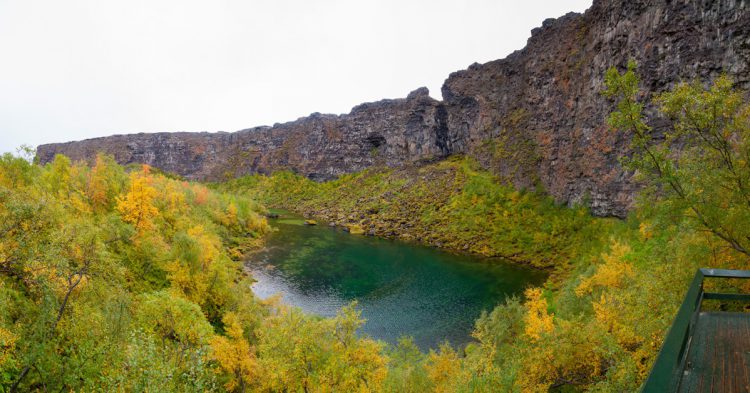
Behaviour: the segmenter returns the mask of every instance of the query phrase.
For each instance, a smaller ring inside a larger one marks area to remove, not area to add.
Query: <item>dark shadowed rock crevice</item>
[[[601,95],[604,72],[611,66],[623,67],[630,57],[637,60],[644,88],[650,95],[669,88],[678,82],[696,79],[707,81],[726,71],[741,88],[750,89],[750,4],[747,0],[682,1],[648,0],[624,1],[598,0],[583,14],[570,13],[556,19],[548,19],[532,32],[526,47],[501,60],[471,65],[468,69],[452,73],[442,87],[443,102],[432,99],[426,88],[419,88],[403,99],[392,99],[358,105],[344,116],[315,114],[291,122],[227,133],[167,133],[122,135],[37,147],[38,161],[48,163],[59,152],[76,159],[91,160],[97,151],[113,154],[119,163],[141,162],[194,179],[217,180],[252,173],[267,173],[287,168],[316,180],[325,180],[377,165],[400,166],[458,153],[469,154],[502,178],[522,188],[541,187],[561,203],[572,205],[586,202],[595,214],[624,216],[632,204],[637,187],[619,164],[618,157],[628,154],[628,138],[609,130],[605,120],[613,105]]]

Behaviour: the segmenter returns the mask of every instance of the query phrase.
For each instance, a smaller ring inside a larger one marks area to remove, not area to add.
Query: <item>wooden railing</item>
[[[750,294],[733,294],[705,292],[703,285],[705,278],[721,278],[750,279],[750,271],[702,268],[698,270],[689,288],[684,300],[666,337],[650,373],[642,388],[641,393],[663,393],[676,392],[679,388],[696,321],[701,308],[702,301],[714,299],[721,300],[729,300],[750,301]]]

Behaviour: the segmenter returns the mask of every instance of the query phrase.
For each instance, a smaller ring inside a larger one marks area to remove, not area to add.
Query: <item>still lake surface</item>
[[[253,292],[262,299],[280,293],[284,303],[299,307],[305,312],[328,317],[334,316],[341,307],[356,299],[366,322],[359,332],[393,344],[402,336],[412,336],[417,345],[424,350],[435,347],[446,340],[457,346],[469,342],[474,321],[484,309],[488,311],[512,294],[520,294],[526,286],[542,284],[546,276],[541,272],[492,260],[454,254],[415,244],[372,237],[354,235],[325,226],[306,226],[299,218],[282,211],[282,218],[270,220],[271,225],[279,229],[268,237],[265,250],[251,256],[247,263],[256,281],[253,285]]]

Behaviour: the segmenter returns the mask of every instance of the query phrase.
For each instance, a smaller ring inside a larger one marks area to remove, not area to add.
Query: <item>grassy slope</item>
[[[507,259],[539,268],[556,268],[560,271],[569,270],[568,262],[583,249],[592,249],[599,240],[599,234],[606,232],[616,223],[612,220],[592,218],[584,208],[570,209],[556,205],[551,198],[534,191],[518,191],[502,184],[492,175],[479,169],[470,159],[457,157],[418,168],[394,169],[375,168],[342,177],[334,181],[319,184],[289,173],[277,173],[270,177],[252,176],[234,180],[219,186],[220,189],[249,194],[271,206],[289,209],[339,226],[361,228],[364,233],[424,243],[451,250]]]

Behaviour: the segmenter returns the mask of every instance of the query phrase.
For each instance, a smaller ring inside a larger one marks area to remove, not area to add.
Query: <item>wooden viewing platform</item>
[[[643,393],[696,392],[750,392],[750,313],[730,312],[708,312],[700,310],[703,300],[719,300],[750,301],[750,294],[730,294],[705,292],[703,285],[704,278],[733,278],[750,279],[750,271],[715,269],[700,269],[691,283],[686,296],[664,341],[662,348],[642,389]]]

